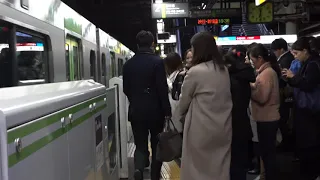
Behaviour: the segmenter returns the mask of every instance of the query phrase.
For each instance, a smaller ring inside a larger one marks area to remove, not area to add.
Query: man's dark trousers
[[[150,141],[151,141],[152,154],[151,173],[151,180],[159,180],[161,176],[161,172],[162,162],[157,161],[156,158],[156,153],[158,141],[158,134],[162,132],[164,124],[164,121],[152,121],[144,120],[146,121],[141,120],[141,121],[137,120],[132,122],[131,123],[132,128],[134,137],[134,141],[136,146],[136,149],[134,155],[134,159],[135,169],[137,169],[143,172],[143,171],[146,166],[149,159],[148,142],[148,137],[150,132],[151,137]]]

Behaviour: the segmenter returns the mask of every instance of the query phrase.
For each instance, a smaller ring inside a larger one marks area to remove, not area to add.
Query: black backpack
[[[172,99],[175,100],[179,100],[179,97],[181,93],[181,89],[186,73],[186,72],[182,74],[180,73],[184,70],[180,70],[175,79],[172,85],[171,96],[172,94]]]

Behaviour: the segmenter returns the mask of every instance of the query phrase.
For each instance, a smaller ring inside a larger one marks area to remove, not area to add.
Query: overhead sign
[[[187,19],[187,25],[190,26],[194,26],[211,25],[223,25],[236,24],[240,24],[242,23],[241,19],[237,19],[233,18],[234,19],[226,18],[193,18],[191,19]]]
[[[290,44],[294,43],[297,39],[297,35],[265,35],[263,36],[235,36],[219,37],[215,37],[216,43],[218,46],[227,45],[248,45],[255,42],[256,43],[266,44],[270,44],[276,39],[283,38],[286,42]]]
[[[158,19],[173,18],[185,18],[189,17],[189,4],[187,3],[154,3],[151,8],[152,10],[152,18]]]
[[[176,35],[170,35],[169,39],[158,39],[157,42],[159,44],[163,44],[176,43],[177,41]]]
[[[258,6],[262,4],[268,0],[255,0],[255,5]]]
[[[202,10],[191,10],[190,13],[190,17],[193,18],[202,18],[206,17],[219,18],[235,18],[240,17],[241,19],[242,13],[242,9],[238,8],[231,8],[227,9],[220,9]]]

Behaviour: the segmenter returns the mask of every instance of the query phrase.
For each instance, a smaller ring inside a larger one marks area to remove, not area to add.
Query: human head
[[[208,32],[200,32],[196,34],[191,38],[191,42],[193,57],[191,64],[195,65],[199,64],[203,62],[213,61],[214,64],[219,66],[220,70],[225,68],[223,59],[217,48],[216,42],[212,34]]]
[[[288,45],[286,41],[284,39],[280,38],[278,39],[276,39],[272,42],[271,47],[272,50],[275,56],[278,58],[284,53],[287,51],[288,51]]]
[[[189,49],[185,52],[185,65],[188,69],[189,68],[191,67],[191,63],[193,56],[192,51],[193,50]]]
[[[164,58],[165,67],[166,65],[167,74],[169,75],[175,71],[182,68],[183,64],[182,66],[182,61],[180,55],[178,53],[172,52],[174,53],[169,53],[165,59]]]
[[[153,46],[154,42],[154,38],[153,34],[149,31],[145,31],[143,30],[139,32],[136,37],[138,48],[149,48]]]
[[[237,59],[243,62],[245,62],[245,60],[247,49],[245,46],[241,45],[237,45],[235,49],[235,53],[237,57]]]
[[[217,46],[218,48],[218,50],[222,57],[223,56],[225,55],[225,51],[222,46]]]
[[[296,59],[302,62],[306,61],[309,57],[311,54],[310,38],[306,37],[300,37],[296,42],[292,44],[292,53],[295,58]]]
[[[269,61],[269,53],[267,49],[267,48],[263,47],[265,46],[261,44],[257,44],[253,46],[252,46],[249,51],[249,55],[251,60],[252,60],[253,64],[256,69],[259,69],[264,63]]]
[[[252,60],[250,58],[249,52],[251,48],[257,44],[257,43],[254,42],[254,43],[249,44],[247,47],[246,55],[245,59],[245,63],[249,64],[254,67]]]

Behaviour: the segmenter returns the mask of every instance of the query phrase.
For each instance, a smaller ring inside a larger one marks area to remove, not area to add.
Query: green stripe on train
[[[20,153],[15,153],[9,156],[8,159],[8,164],[9,168],[13,166],[26,158],[34,153],[47,145],[66,133],[79,125],[87,120],[98,112],[102,110],[106,107],[106,103],[93,111],[86,114],[75,120],[70,124],[68,124],[65,128],[61,128],[46,136],[23,148]]]
[[[61,120],[62,117],[66,117],[70,114],[73,114],[83,109],[88,108],[89,105],[95,102],[99,102],[103,100],[106,96],[105,95],[98,97],[81,104],[77,105],[66,110],[50,116],[41,120],[28,124],[20,128],[9,130],[7,140],[7,144],[13,143],[16,138],[22,138],[30,134],[48,126],[57,122]]]

